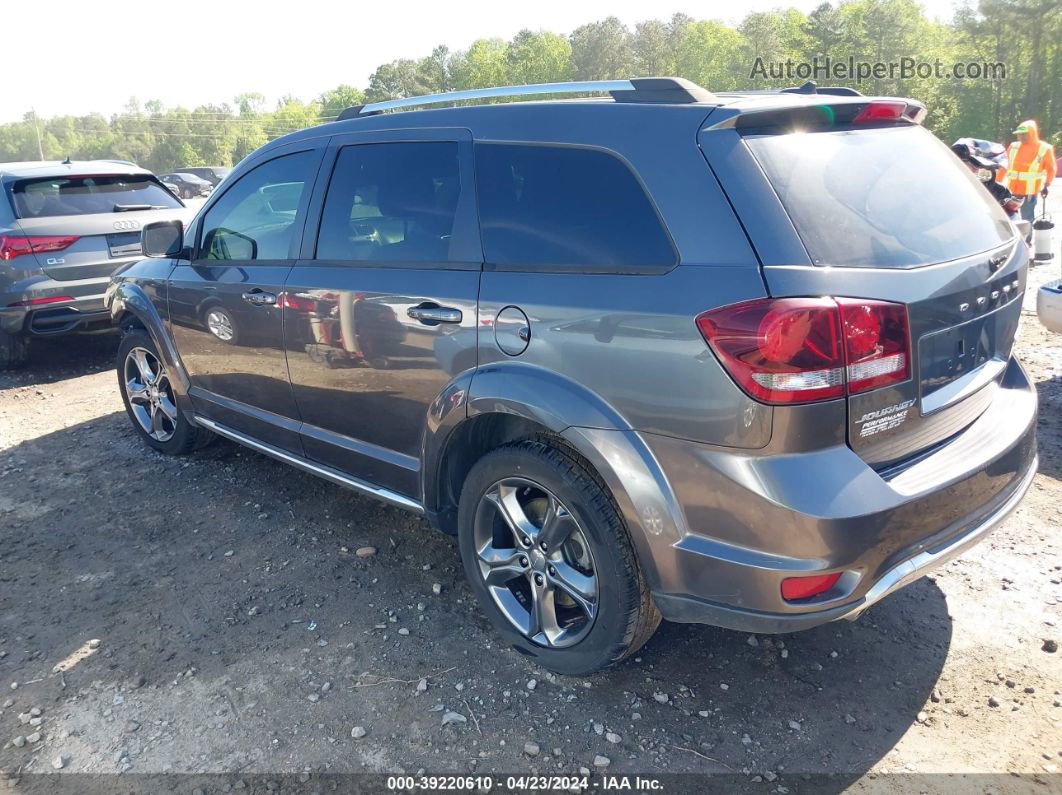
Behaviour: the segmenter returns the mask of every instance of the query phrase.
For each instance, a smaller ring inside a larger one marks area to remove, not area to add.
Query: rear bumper
[[[939,546],[921,552],[886,571],[859,600],[826,609],[803,613],[764,613],[715,604],[695,597],[654,593],[654,598],[665,619],[677,622],[709,624],[737,630],[767,634],[797,631],[840,619],[854,620],[865,610],[888,595],[920,578],[934,569],[954,559],[989,535],[1017,506],[1033,482],[1037,469],[1035,457],[1017,485],[994,503],[987,513],[971,522],[955,536]]]
[[[0,330],[13,335],[42,336],[52,336],[81,331],[97,326],[102,328],[110,324],[110,316],[105,305],[105,291],[110,278],[101,278],[72,281],[57,281],[44,276],[27,283],[15,284],[13,288],[0,293]],[[70,300],[30,306],[10,306],[15,302],[52,297],[69,296]]]
[[[1036,475],[1036,393],[1016,360],[1011,360],[989,408],[970,426],[930,454],[896,473],[878,474],[845,445],[791,455],[759,457],[661,437],[644,437],[667,475],[686,519],[686,532],[677,542],[652,550],[657,577],[652,593],[664,617],[672,621],[706,623],[743,631],[773,633],[803,629],[842,618],[853,618],[877,601],[965,551],[989,534],[1018,504]],[[783,601],[780,590],[783,578],[841,572],[841,579],[830,591],[799,603]]]

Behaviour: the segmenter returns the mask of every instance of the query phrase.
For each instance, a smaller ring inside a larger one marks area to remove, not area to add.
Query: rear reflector
[[[78,240],[78,236],[37,236],[29,237],[7,236],[0,236],[0,261],[9,261],[26,254],[52,252],[64,250]]]
[[[756,300],[703,313],[696,320],[699,330],[732,377],[750,396],[770,404],[804,403],[838,398],[906,380],[909,376],[910,345],[905,305],[871,300],[823,298],[780,298]]]
[[[807,599],[825,592],[831,589],[841,577],[841,572],[829,574],[787,578],[782,581],[781,588],[782,597],[787,601],[794,601]]]
[[[24,306],[33,306],[71,301],[74,300],[71,296],[53,296],[51,297],[45,297],[23,300],[11,303],[7,306],[13,307]]]

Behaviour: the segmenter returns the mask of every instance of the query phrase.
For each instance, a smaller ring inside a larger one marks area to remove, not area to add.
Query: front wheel
[[[178,408],[169,374],[150,335],[142,329],[132,329],[122,338],[117,357],[117,374],[123,402],[134,428],[145,442],[155,450],[172,455],[187,454],[213,438],[211,433],[192,424]]]
[[[484,456],[471,470],[462,489],[459,508],[459,547],[467,577],[483,609],[506,641],[547,668],[559,673],[575,675],[590,673],[620,661],[640,648],[651,636],[661,621],[618,511],[606,489],[584,463],[566,450],[537,440],[525,440],[502,447]]]

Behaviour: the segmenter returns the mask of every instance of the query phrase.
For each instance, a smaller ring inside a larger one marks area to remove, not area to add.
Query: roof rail
[[[820,94],[844,96],[864,96],[858,90],[846,87],[835,87],[827,86],[819,87],[813,80],[809,80],[798,87],[792,87],[781,89],[780,93],[809,94]]]
[[[558,94],[609,93],[616,102],[671,104],[684,104],[715,101],[714,95],[696,84],[681,78],[651,77],[616,80],[584,81],[495,87],[443,93],[382,101],[348,108],[338,115],[337,121],[402,108],[412,108],[435,104],[500,97]]]

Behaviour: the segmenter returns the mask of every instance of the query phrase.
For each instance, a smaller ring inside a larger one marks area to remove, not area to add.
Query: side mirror
[[[147,224],[142,231],[142,252],[144,256],[154,258],[170,258],[179,256],[183,245],[184,229],[182,221],[163,221]]]

